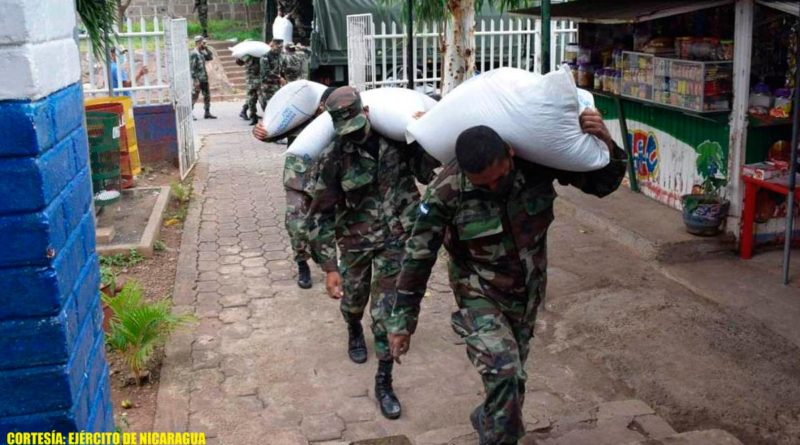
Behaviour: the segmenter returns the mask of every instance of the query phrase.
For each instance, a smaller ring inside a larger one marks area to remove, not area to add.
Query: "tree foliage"
[[[502,11],[529,6],[535,2],[532,0],[413,0],[413,7],[414,19],[427,23],[442,22],[448,19],[452,10],[463,2],[473,2],[476,11],[479,11],[486,5],[492,6]],[[387,6],[394,6],[401,5],[403,8],[403,17],[407,16],[408,0],[381,0],[381,3]]]

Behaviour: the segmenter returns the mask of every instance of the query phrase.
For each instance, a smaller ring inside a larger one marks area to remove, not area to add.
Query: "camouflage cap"
[[[363,108],[362,102],[359,93],[355,88],[349,86],[345,86],[337,89],[330,95],[325,104],[325,108],[330,114],[333,121],[336,135],[343,136],[363,128],[367,122],[367,116]]]

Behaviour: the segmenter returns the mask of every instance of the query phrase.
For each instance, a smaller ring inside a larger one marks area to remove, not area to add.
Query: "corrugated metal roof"
[[[758,0],[757,3],[766,6],[773,8],[792,15],[800,16],[800,2],[796,1],[778,1]]]
[[[611,24],[634,23],[672,16],[733,3],[733,0],[641,0],[634,2],[624,2],[617,0],[577,0],[564,3],[551,5],[551,16],[555,19],[565,19],[582,22]],[[512,11],[513,14],[541,16],[540,6],[533,8],[525,8]]]

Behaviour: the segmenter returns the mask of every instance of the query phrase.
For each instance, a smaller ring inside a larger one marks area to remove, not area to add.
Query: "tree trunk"
[[[126,12],[132,1],[133,0],[117,0],[118,20],[121,29],[124,22],[124,19]]]
[[[442,95],[446,95],[462,82],[472,77],[475,67],[475,12],[474,1],[468,0],[448,0],[448,8],[451,16],[446,27],[445,33],[446,39],[444,48],[442,86]]]
[[[251,28],[250,13],[249,8],[249,4],[245,3],[244,3],[246,24],[246,28],[249,30]]]

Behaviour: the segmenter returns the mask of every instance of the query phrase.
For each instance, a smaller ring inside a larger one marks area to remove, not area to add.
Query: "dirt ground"
[[[566,393],[608,399],[632,396],[646,401],[678,431],[721,428],[731,432],[746,444],[800,444],[800,351],[796,346],[752,318],[731,309],[723,308],[696,295],[661,275],[656,264],[642,261],[606,234],[598,234],[561,216],[551,232],[548,297],[541,317],[530,368],[532,382],[539,380]]]
[[[109,351],[108,356],[111,372],[112,399],[115,411],[115,422],[124,431],[152,431],[156,407],[156,397],[158,390],[163,352],[160,348],[156,353],[151,365],[149,379],[140,386],[131,384],[129,371],[118,354]],[[155,251],[153,257],[144,259],[141,263],[119,270],[119,282],[135,280],[140,283],[147,299],[154,300],[171,296],[174,286],[177,262],[181,240],[183,224],[180,223],[168,226],[162,226],[159,239],[164,243],[164,249]],[[137,182],[137,186],[144,187],[167,185],[178,179],[178,171],[166,164],[147,167]],[[178,209],[178,205],[173,199],[165,212],[165,220]],[[123,408],[123,401],[129,401],[132,406],[127,409]]]

